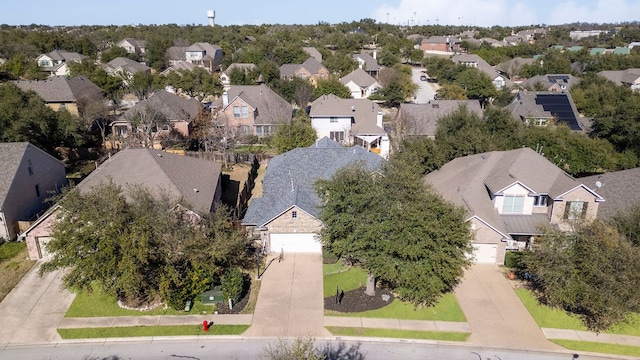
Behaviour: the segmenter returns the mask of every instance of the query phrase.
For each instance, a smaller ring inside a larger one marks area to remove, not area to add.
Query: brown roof
[[[440,119],[452,113],[462,107],[466,107],[467,111],[475,114],[481,118],[483,117],[483,113],[479,100],[432,100],[425,104],[417,104],[407,103],[401,104],[398,114],[400,122],[407,135],[414,136],[424,136],[435,137],[438,123]]]
[[[166,117],[168,121],[181,121],[190,122],[195,118],[202,106],[198,100],[191,98],[192,99],[187,99],[165,90],[161,90],[151,95],[148,99],[141,101],[125,112],[124,117],[127,118],[138,112],[145,112],[147,106],[157,109]]]
[[[640,204],[640,168],[631,169],[606,173],[585,177],[579,179],[587,186],[605,198],[606,201],[599,204],[597,217],[605,219],[610,218],[619,211],[623,211],[627,209],[631,206]]]
[[[33,80],[15,81],[15,84],[24,91],[33,91],[47,103],[73,103],[84,97],[102,96],[102,89],[84,77],[77,77],[71,78],[64,76],[55,76],[44,80]]]
[[[265,84],[259,85],[237,85],[231,86],[227,92],[230,104],[236,98],[240,98],[250,106],[257,110],[254,124],[277,124],[286,121],[291,121],[293,114],[293,106],[285,100],[279,95],[272,90]],[[222,98],[218,98],[213,105],[214,108],[222,109]]]
[[[121,186],[126,190],[129,185],[141,185],[147,188],[156,196],[169,195],[182,205],[202,214],[212,212],[222,165],[212,161],[173,154],[146,148],[127,148],[112,156],[103,163],[78,185],[78,189],[82,192],[109,181]]]
[[[346,86],[351,81],[357,85],[363,88],[367,88],[377,83],[377,80],[368,74],[367,72],[360,68],[358,68],[340,79],[341,83]]]

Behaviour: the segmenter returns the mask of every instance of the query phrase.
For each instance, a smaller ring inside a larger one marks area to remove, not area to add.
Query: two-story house
[[[42,98],[47,106],[56,111],[65,110],[74,115],[79,115],[81,111],[82,103],[86,101],[103,101],[102,89],[89,80],[83,77],[75,77],[71,78],[64,76],[55,76],[44,80],[25,80],[13,82],[23,91],[33,91]]]
[[[364,70],[370,75],[377,78],[381,68],[377,61],[377,52],[378,51],[374,50],[371,56],[369,53],[363,51],[360,53],[352,55],[353,57],[358,63],[359,68]]]
[[[605,201],[602,197],[580,181],[571,176],[530,148],[522,148],[508,151],[496,151],[472,155],[454,159],[439,169],[426,175],[426,181],[447,200],[464,208],[474,236],[473,242],[475,262],[503,264],[506,250],[519,250],[531,245],[532,238],[543,233],[543,226],[553,226],[565,231],[571,231],[573,223],[578,220],[593,220],[596,216],[600,202]]]
[[[283,64],[280,68],[280,75],[282,79],[290,80],[296,77],[308,80],[315,86],[318,80],[325,80],[329,79],[329,70],[316,59],[311,57],[301,64]]]
[[[612,81],[620,86],[624,86],[631,89],[632,91],[639,92],[640,90],[640,68],[631,68],[624,70],[612,70],[602,71],[598,73],[598,75]]]
[[[42,54],[36,58],[37,64],[50,76],[69,76],[69,69],[67,64],[71,62],[76,62],[81,63],[87,60],[87,56],[78,53],[59,50],[55,50],[45,54]]]
[[[389,138],[383,126],[383,114],[378,105],[367,99],[342,99],[332,94],[321,96],[312,103],[310,113],[312,127],[316,130],[318,138],[327,137],[342,144],[361,146],[386,158],[389,154]]]
[[[264,84],[259,85],[244,85],[232,86],[218,99],[212,104],[214,123],[218,126],[225,127],[229,132],[243,136],[256,136],[260,138],[271,136],[275,131],[278,124],[290,122],[293,116],[293,106]]]
[[[521,83],[521,87],[533,90],[538,90],[552,92],[569,92],[573,86],[579,83],[580,79],[570,74],[546,74],[544,75],[540,75],[534,76]]]
[[[246,75],[255,70],[257,65],[250,63],[231,63],[225,70],[221,72],[220,77],[220,82],[222,83],[224,91],[228,91],[231,86],[231,76],[234,71],[239,71]]]
[[[117,57],[104,65],[104,69],[109,75],[114,76],[118,76],[122,78],[125,84],[132,79],[135,73],[140,72],[151,73],[151,68],[139,62],[130,59],[125,57]]]
[[[206,68],[211,72],[219,70],[222,62],[223,55],[223,51],[221,47],[207,43],[199,42],[200,43],[195,43],[185,49],[185,60],[199,66]]]
[[[460,45],[461,41],[459,38],[452,36],[432,36],[428,38],[421,41],[421,49],[427,53],[432,52],[446,52],[448,53],[453,52],[457,52],[461,50]]]
[[[512,82],[506,77],[508,76],[503,75],[479,56],[475,54],[457,54],[452,57],[452,59],[455,63],[464,65],[468,67],[476,68],[489,77],[496,88],[500,89],[506,86],[511,86]]]
[[[126,50],[130,54],[142,55],[146,54],[146,45],[147,45],[146,41],[132,38],[125,38],[116,44],[116,46],[120,47]]]
[[[19,222],[27,223],[48,207],[47,199],[56,194],[67,184],[65,169],[65,165],[55,158],[37,147],[27,142],[16,142],[14,143],[0,143],[0,200],[0,242],[15,239],[20,230]]]

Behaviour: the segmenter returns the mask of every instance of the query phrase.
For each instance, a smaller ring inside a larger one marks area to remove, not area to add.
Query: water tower
[[[207,11],[207,15],[209,22],[209,26],[214,27],[215,25],[215,11],[213,10],[209,10]]]

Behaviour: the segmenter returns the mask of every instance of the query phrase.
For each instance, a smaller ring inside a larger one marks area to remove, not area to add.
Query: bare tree
[[[109,110],[105,100],[101,97],[83,97],[78,100],[78,108],[80,116],[89,130],[92,130],[94,125],[99,129],[103,146],[106,139],[106,133],[109,123],[109,115],[108,117]]]
[[[132,126],[136,129],[138,133],[142,138],[142,142],[144,146],[153,148],[154,144],[154,141],[159,129],[168,124],[168,120],[165,114],[158,108],[147,104],[143,110],[134,110],[133,112],[126,116],[127,120],[131,122]]]

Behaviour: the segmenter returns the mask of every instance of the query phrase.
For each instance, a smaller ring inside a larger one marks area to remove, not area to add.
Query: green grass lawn
[[[136,316],[159,315],[178,315],[201,314],[204,312],[211,314],[214,310],[214,306],[202,304],[199,300],[194,302],[190,312],[186,312],[182,310],[177,311],[171,308],[160,308],[148,311],[140,311],[123,309],[118,306],[115,296],[110,296],[95,288],[93,292],[89,293],[85,291],[78,292],[73,302],[66,313],[64,317],[99,317],[122,316]]]
[[[591,352],[611,354],[640,357],[640,347],[613,344],[590,342],[567,340],[551,339],[551,341],[561,346],[570,350],[585,351]]]
[[[0,263],[4,262],[11,259],[17,255],[26,248],[26,242],[6,242],[1,244],[0,245]]]
[[[208,332],[204,332],[201,325],[181,325],[179,326],[147,326],[125,327],[93,328],[69,329],[58,329],[58,332],[63,339],[109,338],[112,337],[130,337],[153,336],[177,336],[200,335],[240,335],[250,326],[246,325],[215,325],[211,327]]]
[[[540,304],[530,291],[525,289],[515,289],[516,293],[529,312],[540,327],[545,328],[570,329],[573,330],[587,331],[587,328],[583,325],[578,317],[571,315],[565,311]],[[636,336],[640,336],[640,314],[634,314],[631,318],[628,323],[617,325],[606,331],[604,333],[627,335]]]
[[[466,318],[459,306],[453,294],[446,294],[441,299],[438,304],[432,307],[424,308],[415,308],[412,304],[398,300],[397,299],[387,306],[383,308],[360,313],[343,313],[332,311],[325,311],[325,315],[334,316],[359,317],[380,318],[393,318],[415,320],[447,321],[466,322]],[[337,264],[324,265],[323,269],[324,277],[324,296],[328,297],[336,294],[336,285],[342,290],[347,291],[357,289],[358,287],[366,285],[367,275],[365,271],[359,268],[353,267],[350,268],[342,266],[339,261]],[[346,269],[349,271],[337,272]]]
[[[335,336],[357,336],[370,337],[393,338],[419,339],[430,340],[453,341],[458,341],[462,342],[466,341],[470,333],[454,332],[421,331],[386,329],[361,328],[345,327],[327,327],[325,328]]]

